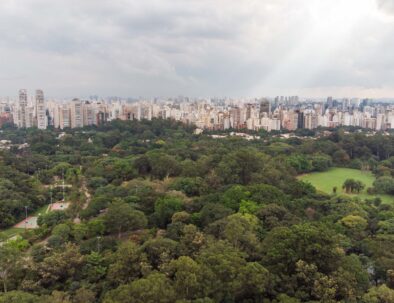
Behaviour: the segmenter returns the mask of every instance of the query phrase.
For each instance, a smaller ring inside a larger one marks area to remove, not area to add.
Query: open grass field
[[[31,214],[31,215],[36,216],[40,216],[38,215],[44,214],[46,213],[49,206],[47,205],[45,205],[41,207]]]
[[[331,194],[334,186],[338,187],[337,188],[337,194],[344,194],[346,193],[342,190],[342,186],[346,179],[351,178],[363,182],[366,186],[363,192],[357,195],[358,196],[363,199],[376,197],[380,197],[384,203],[394,203],[394,196],[386,195],[371,195],[367,194],[367,188],[371,187],[376,177],[370,172],[366,172],[354,169],[344,168],[333,168],[325,172],[319,172],[301,175],[298,179],[311,183],[317,189],[326,193]],[[355,195],[349,195],[352,196],[357,196]]]

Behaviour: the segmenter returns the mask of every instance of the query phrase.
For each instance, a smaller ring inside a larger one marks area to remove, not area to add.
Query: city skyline
[[[12,96],[21,87],[34,88],[44,86],[47,96],[61,98],[93,95],[143,96],[147,97],[188,95],[193,96],[255,96],[298,95],[312,98],[325,96],[346,97],[394,98],[394,62],[391,55],[394,49],[391,37],[394,33],[394,5],[392,0],[321,0],[312,2],[305,0],[233,1],[229,0],[211,1],[137,1],[133,0],[95,1],[4,0],[0,4],[0,54],[3,59],[0,75],[0,96]]]
[[[95,97],[86,100],[74,98],[65,102],[59,102],[55,100],[46,100],[43,90],[37,89],[34,96],[29,95],[27,89],[19,89],[19,99],[0,103],[0,127],[7,123],[22,128],[36,127],[43,130],[50,126],[61,129],[70,128],[80,128],[86,126],[101,125],[114,120],[150,120],[157,118],[176,120],[189,125],[194,125],[198,128],[212,130],[245,129],[257,131],[263,129],[267,131],[293,131],[297,129],[315,129],[319,127],[335,128],[341,126],[351,126],[372,129],[377,131],[394,129],[394,103],[375,102],[371,99],[349,98],[336,99],[330,96],[324,101],[309,100],[304,102],[297,96],[278,96],[273,99],[261,98],[244,99],[230,98],[216,98],[198,99],[183,97],[164,99],[159,98],[151,100],[144,99],[132,100],[114,98],[105,100]]]

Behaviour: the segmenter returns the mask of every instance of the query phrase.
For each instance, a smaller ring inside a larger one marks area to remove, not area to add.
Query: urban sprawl
[[[20,128],[36,127],[40,129],[45,129],[49,126],[62,129],[71,127],[75,128],[92,125],[98,125],[115,119],[126,120],[137,120],[157,118],[172,119],[195,125],[199,128],[214,130],[238,129],[261,130],[271,131],[287,130],[292,131],[300,128],[313,129],[320,127],[334,128],[340,126],[352,126],[377,130],[384,130],[394,128],[394,104],[377,102],[370,99],[336,99],[329,97],[325,100],[301,100],[297,96],[269,98],[241,99],[222,98],[200,99],[193,99],[182,97],[168,99],[138,100],[115,98],[100,99],[92,96],[88,100],[74,99],[66,101],[54,100],[45,100],[43,90],[36,90],[35,95],[29,96],[27,91],[23,89],[19,91],[19,97],[14,100],[3,100],[0,104],[0,127],[6,123],[13,124]]]

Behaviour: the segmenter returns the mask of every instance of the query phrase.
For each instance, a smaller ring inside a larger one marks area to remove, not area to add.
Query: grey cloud
[[[389,14],[394,15],[394,0],[377,0],[378,7],[383,11]]]
[[[315,16],[315,5],[308,0],[269,0],[265,1],[207,0],[83,0],[1,0],[0,5],[0,57],[3,77],[0,77],[0,95],[16,94],[18,87],[41,87],[53,96],[88,95],[94,93],[106,95],[145,96],[189,94],[197,96],[218,95],[267,95],[277,93],[272,87],[280,90],[315,87],[377,86],[382,83],[389,87],[394,86],[392,74],[393,63],[390,55],[394,50],[394,45],[391,38],[394,28],[392,22],[383,24],[377,19],[361,20],[354,31],[332,51],[326,51],[336,42],[330,32],[314,33],[315,26],[324,26],[325,15]],[[380,8],[388,12],[393,9],[393,1],[377,0]],[[337,6],[340,0],[320,0],[327,6]],[[16,79],[11,84],[7,79]]]

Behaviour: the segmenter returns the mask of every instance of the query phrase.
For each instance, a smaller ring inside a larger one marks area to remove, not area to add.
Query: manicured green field
[[[381,198],[383,202],[388,203],[394,203],[394,196],[386,195],[367,195],[367,187],[371,187],[376,177],[370,172],[366,172],[354,169],[342,168],[333,168],[325,172],[321,172],[306,174],[298,178],[304,181],[309,182],[319,190],[329,194],[333,194],[333,187],[337,186],[337,194],[344,194],[344,191],[342,190],[342,186],[346,179],[351,178],[363,182],[366,186],[363,192],[357,195],[358,196],[363,199],[368,198],[372,198],[377,196]]]
[[[36,216],[42,215],[45,214],[48,208],[48,205],[45,205],[41,207],[31,214],[31,215]]]

